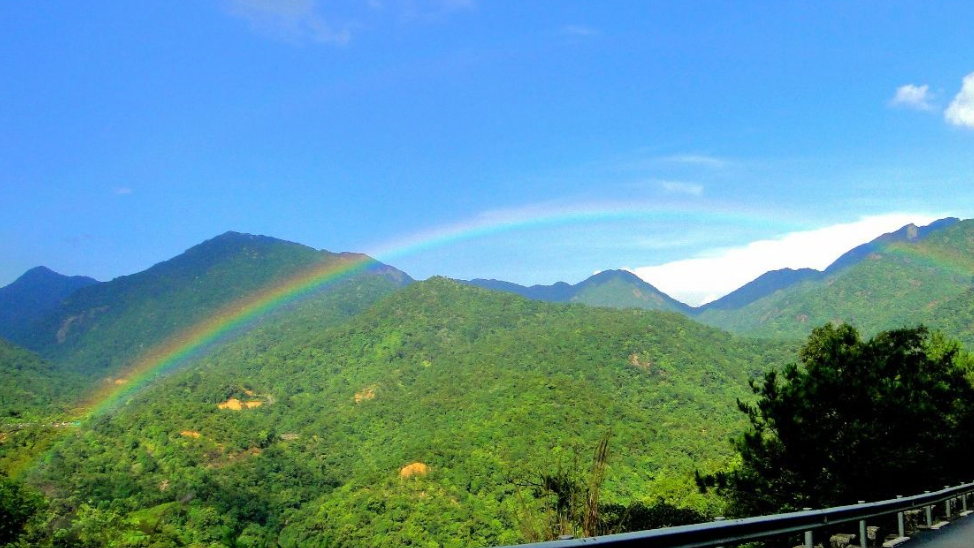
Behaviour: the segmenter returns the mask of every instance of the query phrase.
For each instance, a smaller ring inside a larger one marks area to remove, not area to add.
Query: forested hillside
[[[96,378],[112,375],[123,369],[144,351],[175,333],[211,316],[221,307],[306,269],[340,264],[344,261],[357,260],[360,256],[336,254],[268,237],[229,232],[191,248],[182,254],[139,273],[81,289],[71,295],[53,312],[31,326],[30,334],[23,342],[58,366]],[[363,284],[360,291],[342,291],[349,297],[346,303],[327,312],[343,317],[353,314],[385,294],[411,281],[407,275],[393,268],[378,264],[345,284]]]
[[[532,299],[550,302],[567,302],[624,309],[635,308],[654,310],[674,311],[688,314],[692,311],[689,306],[672,298],[630,272],[622,270],[606,270],[592,276],[574,285],[561,282],[551,285],[536,285],[528,287],[504,281],[479,279],[461,282],[488,289],[513,293]]]
[[[32,473],[29,480],[53,495],[55,507],[73,522],[60,522],[65,538],[164,545],[219,542],[241,546],[333,544],[352,546],[435,544],[454,546],[503,544],[521,540],[519,521],[536,503],[525,482],[589,457],[603,435],[610,434],[610,459],[603,497],[608,502],[663,499],[707,511],[717,511],[718,501],[695,493],[693,470],[714,471],[726,466],[732,449],[726,440],[744,427],[734,400],[749,397],[748,380],[792,356],[787,347],[739,339],[672,313],[548,304],[434,279],[401,290],[344,324],[325,329],[258,330],[207,357],[193,367],[147,388],[119,407],[72,432]]]
[[[36,267],[29,270],[7,286],[0,288],[0,337],[15,341],[23,340],[29,338],[29,331],[32,325],[46,314],[57,308],[63,300],[81,288],[96,284],[97,280],[84,276],[64,276],[45,267]]]
[[[71,408],[79,394],[78,387],[78,376],[70,372],[61,372],[56,370],[34,353],[19,347],[0,338],[0,390],[0,424],[9,423],[31,422],[65,416]]]
[[[870,335],[884,329],[913,325],[933,316],[933,311],[965,293],[971,286],[974,273],[974,221],[967,220],[934,232],[922,240],[882,242],[870,248],[870,253],[858,262],[819,279],[806,280],[762,298],[740,309],[730,310],[708,309],[697,317],[702,321],[734,332],[755,336],[798,339],[807,335],[814,327],[830,322],[848,322]],[[940,322],[951,336],[960,334],[946,319]]]

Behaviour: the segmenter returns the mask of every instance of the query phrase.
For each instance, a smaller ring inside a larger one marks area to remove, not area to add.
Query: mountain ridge
[[[905,227],[911,237],[903,238],[900,230],[891,237],[886,235],[873,245],[860,250],[858,263],[844,265],[817,279],[807,279],[764,296],[740,308],[731,310],[708,309],[696,317],[702,322],[748,336],[800,338],[808,334],[814,326],[832,322],[849,322],[866,333],[918,323],[928,316],[930,311],[965,292],[971,286],[974,267],[974,219],[944,224],[921,237],[918,227]]]
[[[531,299],[547,302],[579,303],[594,306],[605,306],[613,308],[638,308],[679,312],[689,314],[691,307],[671,297],[629,271],[616,269],[612,269],[599,272],[574,285],[562,281],[551,285],[535,285],[528,287],[509,282],[482,279],[458,280],[458,282],[487,289],[512,293]]]
[[[307,269],[334,266],[366,256],[334,253],[271,237],[229,231],[193,246],[180,254],[140,272],[83,288],[75,292],[55,309],[33,324],[31,336],[17,342],[56,364],[92,374],[103,374],[118,370],[140,352],[170,335],[208,317],[221,307]],[[345,313],[352,314],[374,298],[361,292],[376,291],[375,298],[387,290],[411,283],[413,278],[391,266],[376,262],[364,271],[336,283],[344,291],[359,292]],[[361,291],[357,289],[366,280],[381,279],[385,281]]]
[[[22,338],[27,327],[55,308],[65,299],[82,288],[101,283],[87,276],[65,276],[44,266],[38,266],[28,270],[14,281],[0,289],[0,336],[15,341]]]
[[[808,268],[771,270],[718,299],[699,306],[691,306],[670,296],[647,281],[626,270],[612,269],[599,272],[576,284],[570,284],[560,281],[550,285],[525,286],[501,280],[477,278],[459,282],[488,289],[513,293],[532,299],[548,302],[578,302],[584,304],[622,308],[639,308],[676,311],[696,318],[710,311],[731,311],[740,309],[771,294],[805,282],[816,282],[835,275],[869,258],[874,252],[897,242],[917,243],[962,221],[956,217],[947,217],[923,226],[910,223],[896,230],[881,235],[844,253],[823,270]],[[622,287],[608,289],[603,286],[612,281],[621,282]],[[596,297],[590,293],[603,293]]]

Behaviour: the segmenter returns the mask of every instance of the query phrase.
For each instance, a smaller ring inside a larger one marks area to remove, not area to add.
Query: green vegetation
[[[0,546],[28,546],[30,541],[35,539],[43,522],[42,512],[45,508],[45,502],[41,494],[36,492],[29,487],[21,483],[0,475]]]
[[[974,287],[940,304],[933,308],[924,312],[921,316],[927,324],[955,338],[968,348],[974,348]]]
[[[697,493],[691,473],[697,468],[712,472],[725,468],[732,454],[726,440],[742,430],[745,422],[734,410],[734,400],[749,398],[746,382],[790,354],[784,346],[741,340],[672,313],[546,304],[433,279],[400,291],[344,323],[325,329],[261,329],[215,352],[192,367],[145,389],[115,411],[70,432],[27,477],[51,496],[61,520],[53,535],[79,543],[231,544],[433,545],[454,546],[503,544],[521,541],[517,479],[551,469],[569,454],[592,451],[606,431],[614,432],[600,500],[616,509],[616,521],[636,523],[662,501],[708,515],[721,510],[720,500]],[[261,406],[237,411],[217,407],[231,398],[261,401]],[[414,462],[425,472],[401,478],[401,470]],[[97,530],[111,539],[91,540]]]
[[[756,403],[740,402],[739,407],[749,419],[750,429],[735,443],[742,459],[736,470],[701,479],[701,484],[719,485],[731,499],[733,512],[742,516],[792,511],[805,507],[826,507],[854,503],[858,500],[883,500],[969,479],[969,450],[974,444],[974,387],[971,382],[974,360],[954,344],[921,328],[886,331],[865,342],[851,325],[825,326],[814,330],[800,354],[802,365],[790,364],[780,375],[773,369],[752,387],[759,398]]]
[[[548,302],[567,302],[623,309],[634,308],[679,312],[690,314],[691,308],[683,303],[675,300],[630,272],[622,270],[605,270],[575,285],[560,282],[549,286],[536,285],[529,287],[502,281],[477,279],[462,283],[493,290],[514,293],[530,299]]]
[[[971,285],[974,272],[974,220],[966,220],[937,231],[918,241],[894,241],[871,247],[871,253],[855,263],[830,274],[820,280],[810,279],[776,292],[735,310],[708,309],[697,317],[700,321],[737,333],[762,337],[800,339],[808,335],[813,327],[827,323],[850,323],[870,335],[885,329],[914,325],[939,306],[965,292]]]
[[[63,300],[82,288],[99,283],[92,278],[81,276],[64,276],[44,267],[36,267],[29,270],[12,283],[0,289],[0,337],[15,341],[29,337],[30,327],[45,315],[56,309]]]
[[[65,416],[77,396],[78,376],[69,371],[58,371],[32,352],[0,339],[0,377],[4,382],[0,383],[0,426],[9,423],[25,423],[42,421],[57,417]]]
[[[353,257],[335,254],[272,238],[230,232],[196,246],[176,257],[137,274],[82,288],[71,295],[56,310],[34,325],[31,335],[24,343],[62,369],[80,372],[94,383],[121,371],[147,349],[180,331],[210,317],[223,306],[309,268],[339,264]],[[322,321],[340,320],[352,315],[384,295],[411,281],[408,276],[393,268],[378,264],[369,271],[344,282],[341,291],[324,290],[317,296],[330,301],[327,305],[313,302],[305,307],[325,316]],[[335,293],[341,293],[343,302],[335,302]]]
[[[380,265],[263,317],[259,326],[212,347],[127,397],[107,413],[78,424],[62,425],[88,387],[118,374],[147,348],[209,316],[229,302],[312,266],[336,264],[349,258],[274,239],[228,233],[139,274],[79,289],[36,325],[29,340],[44,358],[0,339],[0,440],[1,502],[12,526],[5,542],[47,546],[464,546],[491,545],[691,523],[728,511],[744,515],[888,496],[879,479],[896,474],[898,493],[953,481],[959,448],[972,446],[972,360],[954,344],[923,329],[882,330],[922,321],[970,345],[974,320],[974,221],[965,221],[918,239],[891,236],[849,253],[850,259],[823,275],[779,272],[700,317],[764,339],[745,339],[690,320],[685,310],[627,272],[607,271],[577,285],[523,287],[484,282],[511,293],[534,292],[535,301],[437,278],[414,284],[400,271]],[[819,323],[800,355],[801,363],[773,372],[794,359],[798,340]],[[726,496],[698,491],[694,471]],[[863,341],[845,319],[875,338]]]
[[[0,339],[0,394],[0,473],[15,474],[22,470],[34,456],[49,448],[55,440],[58,430],[54,425],[71,414],[73,406],[80,394],[81,385],[79,376],[69,371],[58,371],[33,353]]]

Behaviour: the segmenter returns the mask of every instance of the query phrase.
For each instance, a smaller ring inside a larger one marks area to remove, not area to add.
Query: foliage
[[[696,509],[676,506],[663,500],[657,500],[651,503],[636,501],[626,506],[619,504],[605,504],[600,507],[600,516],[602,520],[602,526],[606,532],[617,533],[639,531],[700,523],[712,520],[714,516],[706,514]]]
[[[57,308],[61,301],[81,288],[98,283],[95,279],[82,276],[64,276],[44,267],[36,267],[29,270],[9,285],[0,288],[0,336],[17,342],[23,337],[27,337],[29,326],[49,312]]]
[[[339,264],[348,257],[272,238],[229,232],[191,248],[182,254],[139,273],[83,288],[73,293],[54,311],[35,324],[24,344],[62,368],[82,372],[94,381],[116,374],[148,348],[165,340],[177,332],[211,316],[223,306],[312,267]],[[365,304],[371,304],[377,297],[410,281],[408,276],[390,267],[379,265],[361,278],[373,276],[382,278],[386,288],[370,295]]]
[[[11,425],[44,421],[56,416],[63,416],[70,407],[73,397],[77,397],[78,376],[69,371],[60,372],[32,352],[0,339],[0,377],[5,381],[0,384],[0,429],[9,430]]]
[[[495,280],[477,279],[462,283],[493,290],[514,293],[530,299],[548,302],[568,302],[623,309],[634,308],[680,312],[687,314],[691,313],[691,308],[685,304],[675,300],[630,272],[622,270],[606,270],[592,276],[575,285],[559,282],[550,286],[538,285],[527,287],[512,283]]]
[[[919,241],[880,241],[869,248],[869,254],[859,258],[858,262],[837,270],[828,270],[825,277],[808,279],[771,294],[738,309],[730,310],[707,309],[698,316],[699,321],[737,333],[755,336],[798,339],[808,336],[812,328],[827,322],[854,324],[866,334],[875,334],[882,330],[917,324],[931,310],[969,289],[974,272],[974,220],[966,220],[934,232]]]
[[[45,503],[41,494],[21,483],[0,475],[0,546],[15,546],[31,533],[30,529],[37,526],[42,519],[42,513],[45,507]]]
[[[765,374],[763,382],[751,384],[759,398],[756,403],[740,402],[739,406],[750,422],[750,429],[735,443],[742,459],[739,467],[728,474],[704,478],[703,484],[719,484],[727,491],[737,515],[753,515],[811,507],[828,507],[863,500],[882,500],[951,484],[967,478],[967,453],[974,442],[974,390],[968,377],[971,360],[960,354],[959,348],[941,337],[932,337],[924,327],[886,331],[865,342],[851,325],[826,326],[815,329],[800,353],[801,365],[791,364],[780,374],[773,370]]]
[[[931,309],[925,310],[922,316],[929,325],[955,338],[967,348],[974,348],[974,286],[962,293],[939,304]]]
[[[590,470],[585,474],[581,469],[577,453],[570,467],[560,462],[555,471],[541,471],[519,481],[517,485],[531,489],[532,498],[528,499],[523,493],[518,492],[521,508],[519,519],[520,529],[526,540],[533,542],[552,540],[565,536],[578,537],[588,537],[606,533],[606,529],[600,519],[600,497],[608,461],[608,447],[610,435],[608,434],[599,441]]]
[[[604,431],[614,431],[612,465],[606,468],[598,506],[660,500],[713,515],[721,507],[717,498],[697,494],[691,475],[697,466],[711,472],[724,468],[732,454],[722,441],[740,431],[746,422],[732,409],[736,399],[748,399],[747,381],[788,355],[788,346],[741,340],[673,313],[547,304],[434,279],[398,291],[344,323],[320,326],[309,310],[252,332],[134,396],[112,413],[95,419],[68,433],[29,475],[31,481],[51,494],[63,539],[87,539],[83,521],[103,520],[110,544],[148,534],[150,542],[307,545],[501,545],[523,540],[517,525],[518,497],[511,481],[568,456],[574,447],[595,447]],[[229,397],[245,397],[265,402],[261,407],[239,411],[217,409]],[[426,476],[399,478],[399,469],[414,461],[428,465]]]

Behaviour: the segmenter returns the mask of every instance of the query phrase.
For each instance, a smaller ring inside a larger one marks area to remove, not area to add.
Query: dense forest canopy
[[[497,292],[437,277],[416,284],[401,271],[379,264],[270,312],[260,322],[190,356],[170,375],[148,376],[94,416],[79,416],[78,402],[96,386],[124,385],[125,360],[261,284],[345,257],[275,240],[228,233],[136,277],[82,287],[35,322],[37,337],[73,317],[85,316],[59,344],[38,344],[39,354],[0,340],[0,367],[12,381],[1,387],[0,459],[10,540],[47,546],[495,545],[695,522],[719,515],[746,515],[890,496],[883,475],[906,475],[917,491],[955,479],[959,450],[970,443],[971,358],[950,336],[966,341],[971,298],[960,274],[970,222],[948,224],[911,241],[888,237],[844,262],[819,289],[846,299],[848,283],[870,288],[859,301],[844,301],[866,319],[867,340],[852,326],[827,322],[801,344],[796,337],[745,338],[695,321],[696,310],[646,310],[667,302],[628,274],[608,271],[577,285],[526,289],[575,292],[529,300],[502,283]],[[768,294],[766,285],[747,295],[765,295],[739,309],[744,319],[754,304],[802,293],[811,277]],[[937,299],[911,317],[903,304],[875,306],[870,299]],[[900,327],[912,317],[946,332]],[[235,280],[211,298],[198,294],[225,279]],[[914,280],[947,264],[950,271],[914,284]],[[910,459],[884,460],[885,452],[903,450]],[[791,275],[761,283],[793,283]],[[603,306],[563,302],[586,299]]]
[[[739,401],[740,410],[747,416],[751,427],[734,443],[742,459],[735,470],[700,479],[703,485],[716,485],[729,497],[733,514],[744,516],[853,504],[858,500],[883,500],[969,480],[969,451],[974,445],[974,359],[956,344],[921,327],[886,331],[864,341],[851,325],[828,325],[815,329],[800,352],[801,362],[765,373],[761,382],[752,382],[757,402]]]

